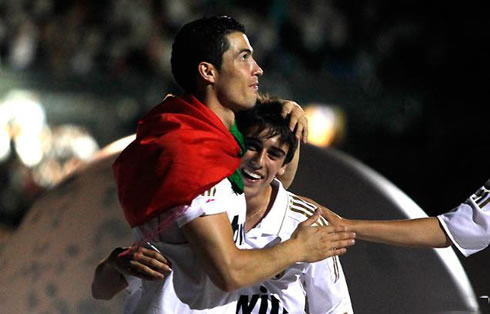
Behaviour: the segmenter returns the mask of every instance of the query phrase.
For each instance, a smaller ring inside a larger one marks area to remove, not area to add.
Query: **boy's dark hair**
[[[244,134],[247,134],[253,132],[252,136],[257,136],[265,130],[268,130],[264,138],[271,138],[279,135],[279,142],[288,146],[288,150],[284,162],[285,165],[292,160],[298,145],[298,140],[293,132],[289,129],[290,116],[283,118],[281,114],[283,105],[277,97],[260,96],[257,100],[256,106],[252,109],[238,112],[236,115],[236,121],[238,129]]]
[[[225,35],[235,32],[240,32],[245,34],[245,27],[233,18],[226,16],[214,16],[212,17],[205,17],[185,24],[179,31],[176,36],[172,47],[171,62],[172,72],[175,79],[180,86],[188,93],[195,93],[197,88],[197,74],[198,64],[203,61],[211,63],[219,70],[221,69],[223,53],[229,49],[229,42]]]

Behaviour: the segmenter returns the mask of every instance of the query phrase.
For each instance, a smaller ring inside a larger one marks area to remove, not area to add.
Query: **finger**
[[[159,252],[158,252],[153,249],[145,248],[143,247],[140,252],[143,253],[136,256],[135,255],[135,259],[145,261],[147,262],[149,257],[149,260],[154,259],[158,261],[162,264],[167,265],[170,269],[171,267],[171,262],[164,256]]]
[[[303,128],[298,123],[299,116],[293,112],[290,115],[289,127],[292,133],[293,132],[295,131],[295,128],[297,128],[301,127],[301,129]]]
[[[320,215],[320,211],[317,209],[312,216],[307,219],[298,225],[301,226],[310,226],[314,224],[319,219]]]
[[[345,249],[354,245],[355,244],[355,240],[354,239],[351,239],[347,240],[335,241],[331,243],[330,244],[333,250],[341,249],[343,248]]]
[[[350,230],[348,226],[340,225],[328,225],[323,227],[326,233],[337,233],[339,234],[347,232],[354,235],[353,237],[355,237],[355,233],[350,231]]]
[[[152,280],[159,279],[164,279],[165,277],[165,273],[169,273],[171,271],[157,271],[157,270],[146,265],[135,261],[131,261],[130,264],[130,270],[132,274],[138,277]]]
[[[305,140],[305,136],[307,136],[308,131],[308,121],[303,110],[298,105],[297,110],[293,111],[291,114],[291,120],[294,116],[296,120],[295,130],[295,134],[298,139],[303,141]]]
[[[290,101],[284,101],[282,108],[281,114],[283,118],[285,118],[290,114],[294,107],[294,102]]]
[[[165,256],[160,253],[153,250],[149,250],[144,254],[147,256],[155,259],[159,261],[164,264],[168,265],[170,267],[172,266],[170,260],[168,260]]]
[[[171,266],[170,264],[165,261],[167,260],[166,259],[162,259],[166,262],[163,262],[160,260],[153,258],[148,258],[150,259],[146,260],[145,265],[146,265],[157,271],[162,272],[170,272],[172,271]]]
[[[351,232],[335,232],[337,233],[332,233],[327,237],[329,237],[331,242],[338,241],[355,241],[355,233]]]
[[[129,272],[130,275],[146,280],[154,281],[155,280],[163,280],[165,277],[165,275],[161,273],[152,270],[139,268],[132,268]]]
[[[308,141],[308,127],[305,127],[304,129],[303,127],[302,138],[303,143],[307,143]],[[308,121],[306,117],[304,117],[304,125],[307,126],[308,126]]]
[[[171,267],[165,262],[166,260],[161,255],[156,252],[155,251],[157,257],[158,257],[162,258],[160,259],[142,254],[138,255],[131,263],[142,265],[156,271],[163,273],[172,271]],[[149,250],[152,252],[146,252],[149,254],[155,255],[153,251]]]
[[[345,248],[337,248],[333,249],[331,253],[333,254],[330,256],[336,256],[345,254],[347,251],[347,249]]]
[[[298,140],[302,140],[302,137],[304,129],[304,125],[302,122],[301,124],[299,120],[298,121],[294,129],[291,130],[295,130],[295,135]]]
[[[133,253],[133,259],[138,260],[140,260],[143,256],[144,258],[144,252],[145,248],[141,247],[137,247],[136,251],[137,252]]]
[[[133,246],[125,248],[122,251],[118,252],[118,257],[122,257],[131,256],[138,250],[138,247],[136,246]]]

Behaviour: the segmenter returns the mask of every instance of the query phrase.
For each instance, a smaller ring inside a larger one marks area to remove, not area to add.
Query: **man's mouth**
[[[253,172],[250,170],[246,168],[242,168],[241,172],[243,177],[246,179],[250,180],[255,181],[262,179],[262,176],[258,174]]]

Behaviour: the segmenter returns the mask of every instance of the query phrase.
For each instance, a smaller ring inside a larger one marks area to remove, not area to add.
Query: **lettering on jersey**
[[[249,295],[241,295],[238,301],[236,313],[239,314],[251,314],[258,306],[258,314],[285,314],[289,313],[282,305],[281,301],[275,296],[267,293],[267,289],[263,286],[261,286],[260,289],[261,294],[254,294],[250,296],[250,302],[249,299]]]
[[[490,189],[486,187],[486,185],[481,188],[474,194],[471,197],[476,204],[481,208],[484,208],[490,201],[490,196],[489,198],[490,190]]]
[[[243,223],[239,223],[239,216],[237,215],[235,215],[233,219],[231,224],[233,232],[233,237],[235,244],[239,245],[243,244],[245,234],[244,231],[245,228]]]

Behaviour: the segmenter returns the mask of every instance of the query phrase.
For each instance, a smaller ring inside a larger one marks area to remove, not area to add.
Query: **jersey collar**
[[[255,238],[266,235],[271,235],[278,236],[281,229],[283,225],[287,212],[288,204],[288,194],[280,182],[275,178],[271,184],[273,189],[277,190],[277,194],[274,203],[269,211],[266,216],[262,219],[260,223],[258,224],[247,233],[247,237]]]

